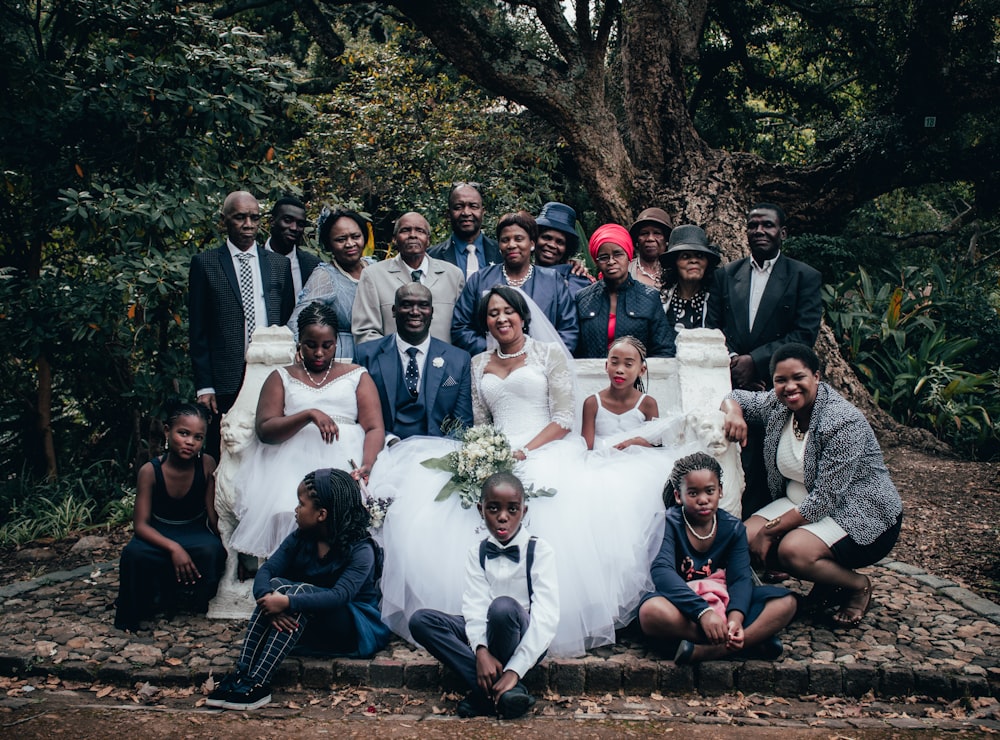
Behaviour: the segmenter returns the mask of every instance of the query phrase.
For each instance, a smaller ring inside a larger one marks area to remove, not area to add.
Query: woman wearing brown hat
[[[669,218],[664,210],[657,208],[647,208],[640,213],[638,218],[629,229],[629,233],[635,246],[635,255],[629,265],[629,273],[634,279],[659,291],[663,286],[663,278],[659,259],[665,250],[667,237],[671,230]]]
[[[667,250],[660,258],[663,276],[663,285],[661,296],[669,324],[678,329],[706,328],[708,298],[715,268],[720,264],[721,258],[718,248],[709,244],[705,231],[696,225],[680,225],[671,231]]]

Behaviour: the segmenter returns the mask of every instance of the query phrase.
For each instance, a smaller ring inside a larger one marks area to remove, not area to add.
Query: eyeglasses
[[[627,260],[628,256],[626,252],[619,250],[608,254],[602,254],[595,257],[595,262],[598,264],[606,264],[614,260],[614,261]]]

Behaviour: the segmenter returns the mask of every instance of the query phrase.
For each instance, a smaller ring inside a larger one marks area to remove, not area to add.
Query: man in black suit
[[[483,267],[502,263],[503,259],[497,242],[482,233],[484,210],[483,201],[479,183],[467,182],[453,183],[448,200],[448,215],[452,228],[452,233],[449,238],[429,249],[427,253],[429,257],[447,261],[458,266],[467,278]]]
[[[270,236],[264,246],[265,250],[282,254],[289,259],[293,283],[294,297],[298,297],[304,284],[320,261],[319,257],[301,248],[305,230],[308,224],[304,202],[293,196],[284,196],[276,201],[272,207]]]
[[[411,282],[397,288],[393,311],[397,332],[383,338],[355,345],[355,362],[367,368],[379,392],[387,441],[390,446],[399,439],[417,435],[443,436],[456,434],[459,428],[473,425],[471,397],[471,358],[468,353],[430,336],[430,328],[434,310],[433,297],[429,289],[421,283]]]
[[[708,325],[720,328],[726,336],[733,387],[748,390],[764,390],[772,386],[769,368],[771,355],[781,346],[792,341],[812,346],[817,338],[823,310],[820,293],[822,275],[812,267],[781,254],[781,245],[787,236],[785,213],[780,206],[761,202],[752,208],[747,217],[747,234],[751,255],[716,270],[708,308]],[[746,480],[746,488],[742,499],[743,515],[748,517],[770,501],[763,456],[763,430],[753,429],[742,457]]]
[[[242,190],[228,194],[220,216],[227,235],[226,245],[197,254],[192,259],[189,274],[189,340],[198,402],[207,406],[214,413],[206,444],[206,451],[218,456],[218,418],[234,404],[242,382],[245,365],[245,352],[256,326],[284,325],[288,320],[295,304],[289,260],[278,253],[266,251],[255,243],[261,217],[259,204],[253,195]]]

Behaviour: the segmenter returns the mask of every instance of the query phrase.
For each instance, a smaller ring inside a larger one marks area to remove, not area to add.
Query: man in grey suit
[[[397,256],[372,265],[362,271],[352,309],[351,331],[356,345],[392,334],[396,326],[395,317],[396,290],[404,285],[415,282],[427,287],[431,294],[434,308],[430,331],[432,337],[450,344],[452,315],[456,301],[465,284],[465,277],[455,265],[430,257],[427,250],[431,231],[427,221],[420,213],[408,212],[395,221],[394,234]]]
[[[319,257],[301,248],[305,232],[308,222],[304,202],[293,196],[283,196],[274,203],[271,212],[271,228],[270,235],[264,246],[265,250],[281,254],[289,259],[293,283],[294,296],[297,298],[312,272],[320,262]]]
[[[780,206],[761,202],[752,208],[747,217],[747,234],[751,255],[716,270],[708,308],[708,325],[720,328],[726,336],[733,387],[748,390],[764,390],[772,386],[769,368],[771,355],[784,344],[795,341],[812,347],[817,338],[823,310],[820,293],[822,275],[812,267],[781,254],[781,245],[787,236],[786,215]],[[752,429],[742,457],[747,486],[742,498],[742,512],[748,517],[770,501],[763,455],[763,429]]]
[[[237,190],[226,197],[222,211],[222,225],[227,235],[226,245],[197,254],[192,258],[189,274],[189,342],[198,402],[207,406],[214,413],[206,444],[206,452],[218,455],[218,415],[227,412],[234,402],[242,382],[245,365],[245,352],[256,326],[286,324],[294,305],[291,273],[289,260],[282,255],[266,251],[255,243],[261,216],[258,202],[252,194]]]
[[[459,428],[471,426],[473,422],[471,399],[471,359],[468,353],[436,339],[428,335],[434,310],[430,289],[414,281],[397,288],[394,299],[396,333],[355,347],[355,362],[367,368],[379,392],[387,440],[390,446],[399,439],[417,435],[443,436],[456,434]]]
[[[485,213],[480,183],[468,182],[458,182],[453,184],[449,194],[447,212],[452,228],[452,233],[449,238],[434,246],[428,252],[431,257],[449,262],[457,266],[467,278],[483,267],[502,263],[502,256],[497,242],[482,233],[483,218]]]

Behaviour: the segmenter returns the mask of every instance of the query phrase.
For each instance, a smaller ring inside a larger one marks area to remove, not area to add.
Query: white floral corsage
[[[436,368],[440,368],[444,366],[444,361],[442,357],[435,357],[432,361],[432,365]]]

